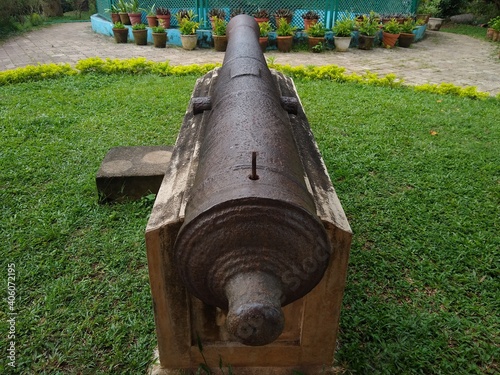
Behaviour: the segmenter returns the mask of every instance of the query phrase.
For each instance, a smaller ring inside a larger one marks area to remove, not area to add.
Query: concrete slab
[[[96,175],[96,184],[99,195],[99,199],[100,203],[118,202],[126,200],[136,200],[149,194],[157,194],[172,154],[173,146],[136,146],[134,147],[117,147],[110,149],[103,161]]]

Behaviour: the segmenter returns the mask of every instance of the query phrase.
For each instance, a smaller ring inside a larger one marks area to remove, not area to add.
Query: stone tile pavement
[[[393,73],[410,84],[450,82],[462,86],[477,86],[479,90],[495,94],[500,93],[500,60],[498,56],[498,44],[449,33],[426,31],[426,38],[408,49],[398,48],[391,50],[377,48],[371,51],[352,49],[345,53],[330,51],[319,54],[304,52],[291,53],[267,52],[265,56],[273,56],[276,63],[296,65],[318,65],[333,64],[345,67],[348,72],[364,73],[368,70],[382,75]],[[125,45],[117,45],[112,37],[101,35],[92,31],[90,22],[58,24],[17,36],[0,43],[0,71],[40,63],[75,63],[79,60],[91,57],[129,58],[141,56],[153,61],[163,61],[168,60],[174,65],[181,65],[197,63],[222,62],[224,54],[210,49],[198,49],[194,51],[185,51],[178,47],[169,46],[165,49],[158,49],[151,46],[137,46],[132,43]]]

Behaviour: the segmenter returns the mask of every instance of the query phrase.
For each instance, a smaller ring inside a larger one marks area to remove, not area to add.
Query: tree
[[[60,0],[43,0],[42,7],[44,15],[48,17],[54,17],[61,16],[63,15],[63,11]]]

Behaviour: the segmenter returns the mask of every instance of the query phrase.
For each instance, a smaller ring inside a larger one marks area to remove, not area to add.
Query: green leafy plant
[[[263,22],[259,23],[259,29],[260,37],[268,37],[269,33],[272,31],[272,27],[269,21],[265,21],[267,22]]]
[[[417,12],[420,14],[429,14],[432,16],[438,16],[440,13],[440,8],[441,0],[421,0],[418,7]]]
[[[139,24],[132,25],[132,29],[135,30],[146,30],[146,25],[142,23],[137,23]]]
[[[319,43],[317,44],[311,48],[312,52],[316,53],[320,53],[324,51],[324,45],[323,43]]]
[[[315,37],[324,37],[327,31],[323,24],[320,22],[314,23],[316,24],[311,25],[307,31],[308,36]]]
[[[412,19],[407,19],[404,23],[400,25],[400,32],[403,33],[412,33],[413,31],[416,27],[416,22]]]
[[[392,34],[399,34],[401,31],[401,26],[395,18],[393,18],[391,19],[383,25],[383,31]]]
[[[223,19],[219,19],[217,16],[213,16],[212,21],[214,24],[213,34],[218,36],[222,36],[226,35],[227,22]]]
[[[297,27],[291,25],[286,19],[282,18],[278,20],[278,25],[276,31],[278,36],[294,36],[296,29],[297,31]]]
[[[232,18],[238,15],[242,14],[246,14],[245,10],[241,8],[234,8],[231,10],[230,17]]]
[[[113,24],[113,29],[124,29],[126,28],[124,24],[122,22],[118,21]]]
[[[361,19],[356,21],[356,27],[361,35],[370,36],[375,36],[379,28],[379,22],[380,18],[376,13],[372,11],[369,15],[363,15]]]
[[[152,32],[155,33],[165,33],[165,28],[162,26],[155,26],[151,28]]]
[[[499,16],[492,19],[488,22],[488,26],[494,29],[495,30],[500,32],[500,16]]]
[[[194,18],[196,16],[193,10],[189,9],[190,10],[181,9],[176,13],[175,17],[179,25],[182,19],[186,19],[190,20]]]
[[[119,13],[120,11],[120,10],[119,6],[115,4],[111,4],[110,6],[111,7],[104,10],[108,13]]]
[[[156,14],[156,4],[154,4],[149,8],[147,10],[147,15],[150,16],[155,16]]]
[[[178,22],[181,35],[195,35],[197,30],[200,26],[200,22],[196,21],[197,16],[192,10],[188,10],[187,14],[183,13],[177,13],[176,18]]]
[[[334,26],[333,29],[335,36],[342,37],[349,37],[354,30],[356,25],[355,20],[354,20],[349,17],[345,15],[344,16],[336,21]]]
[[[119,10],[119,13],[127,13],[129,8],[129,7],[128,3],[124,0],[118,0],[118,2],[117,6]]]
[[[129,13],[139,13],[141,10],[139,2],[139,0],[131,0],[131,1],[127,3],[127,9]]]

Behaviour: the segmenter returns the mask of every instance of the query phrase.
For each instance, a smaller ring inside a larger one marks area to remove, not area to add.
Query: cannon
[[[349,225],[331,183],[291,79],[269,69],[258,42],[259,27],[252,17],[241,15],[232,19],[227,28],[228,45],[222,66],[198,80],[146,230],[150,283],[153,297],[161,366],[168,368],[188,368],[196,362],[196,345],[200,340],[208,344],[209,357],[227,349],[225,361],[233,366],[254,367],[267,367],[292,365],[298,360],[310,365],[322,365],[332,360],[351,237]],[[333,332],[327,334],[329,349],[315,348],[308,341],[329,325]],[[278,352],[269,363],[249,363],[269,344]],[[300,354],[294,353],[290,346],[297,346]],[[291,357],[287,365],[282,357]]]

